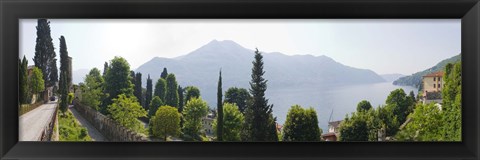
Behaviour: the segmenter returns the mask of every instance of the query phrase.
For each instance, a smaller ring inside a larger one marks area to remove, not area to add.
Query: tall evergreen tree
[[[142,74],[139,72],[138,71],[135,75],[135,83],[134,94],[137,98],[137,99],[141,106],[145,108],[146,110],[146,108],[143,103],[142,90],[142,82],[141,77],[142,79]]]
[[[136,78],[135,73],[132,69],[130,72],[130,79],[132,84],[134,85],[136,84],[135,80],[136,80],[135,76]]]
[[[152,86],[153,88],[152,83],[152,79],[151,79],[149,74],[148,73],[146,88],[145,106],[151,102],[152,98],[152,88],[153,90]]]
[[[63,79],[59,85],[64,89],[60,90],[60,104],[59,108],[62,113],[65,113],[68,109],[68,103],[67,99],[68,95],[68,89],[67,91],[66,87],[68,84],[66,80],[64,79]],[[61,72],[61,77],[66,78],[67,74],[66,72]]]
[[[58,78],[58,73],[56,73],[57,69],[56,68],[56,61],[55,57],[56,57],[50,31],[50,22],[46,19],[38,19],[37,24],[37,34],[35,50],[35,55],[33,59],[35,66],[39,68],[42,72],[44,81],[45,88],[51,86],[56,82],[55,78]]]
[[[178,89],[179,100],[178,107],[178,111],[181,113],[183,111],[184,103],[184,90],[179,84]]]
[[[222,87],[222,80],[221,71],[220,69],[219,76],[217,91],[217,125],[216,132],[217,130],[216,136],[217,134],[217,140],[219,141],[223,141],[223,105],[222,100],[223,102]]]
[[[272,111],[273,105],[268,105],[268,99],[265,98],[265,92],[267,88],[267,80],[264,79],[263,76],[265,72],[263,69],[263,57],[260,52],[256,48],[255,55],[255,59],[252,63],[253,65],[251,77],[252,79],[250,83],[250,92],[252,95],[252,105],[247,106],[247,111],[245,117],[245,129],[244,129],[246,133],[243,139],[249,141],[278,141],[278,137],[276,133],[275,118],[273,118]]]
[[[107,75],[108,67],[108,62],[105,62],[104,65],[103,74],[102,74],[105,78],[106,73]]]
[[[158,96],[162,101],[163,102],[165,102],[166,88],[167,85],[165,79],[161,78],[160,77],[155,85],[154,94],[154,96]]]
[[[21,62],[19,59],[20,64],[19,71],[19,83],[20,97],[19,99],[20,103],[27,103],[28,91],[28,62],[25,56],[25,54]]]
[[[177,89],[178,85],[174,74],[168,74],[166,81],[167,85],[166,90],[165,100],[165,104],[169,106],[176,107],[178,108],[178,104],[179,100],[178,100],[179,98]]]
[[[167,68],[164,68],[161,74],[161,78],[166,79],[168,75]]]
[[[60,40],[60,70],[61,76],[60,74],[59,90],[61,94],[65,93],[68,94],[68,88],[69,90],[68,83],[68,78],[65,76],[68,76],[68,72],[69,62],[68,53],[66,43],[64,36],[61,36],[59,40]],[[64,80],[66,82],[64,83]],[[61,96],[63,96],[62,94]]]

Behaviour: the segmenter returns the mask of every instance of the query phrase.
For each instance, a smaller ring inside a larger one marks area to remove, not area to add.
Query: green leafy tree
[[[185,121],[183,125],[183,131],[187,139],[200,140],[202,126],[202,118],[203,118],[208,114],[208,110],[207,103],[200,98],[192,98],[191,100],[187,102],[182,113]]]
[[[38,93],[42,92],[45,88],[42,72],[38,67],[34,67],[32,70],[32,75],[31,75],[29,84],[30,84],[31,93],[36,94],[37,99],[38,97]]]
[[[152,79],[151,79],[149,74],[148,74],[146,87],[145,100],[145,105],[149,105],[152,99],[152,92],[153,90]]]
[[[65,114],[68,109],[68,89],[67,91],[66,87],[68,84],[69,83],[65,80],[62,80],[60,84],[58,85],[63,86],[64,89],[60,90],[60,101],[59,108],[63,115]],[[66,72],[61,72],[61,77],[66,78],[67,74]]]
[[[165,102],[165,98],[167,86],[166,80],[162,78],[161,78],[159,79],[158,79],[157,83],[156,83],[154,92],[154,96],[158,96],[163,102]]]
[[[180,132],[180,114],[177,109],[177,108],[169,106],[162,106],[156,111],[155,116],[153,116],[151,120],[152,126],[152,132],[155,137],[162,137],[164,141],[167,141],[167,137],[170,136],[177,136]]]
[[[85,84],[83,89],[81,103],[91,107],[98,111],[100,108],[102,101],[103,98],[105,98],[105,94],[103,92],[103,85],[104,81],[103,77],[100,75],[100,71],[96,68],[94,68],[90,70],[89,74],[85,76],[84,83]]]
[[[105,62],[104,65],[104,67],[102,76],[105,77],[107,73],[109,67],[108,62]]]
[[[223,114],[223,107],[222,82],[221,71],[220,69],[219,76],[219,77],[217,89],[217,126],[216,130],[217,140],[219,141],[223,141],[223,131],[224,127],[223,126],[224,124],[223,119],[224,121]]]
[[[188,86],[184,89],[186,90],[185,99],[185,103],[187,103],[190,99],[195,98],[199,98],[201,96],[200,91],[197,87],[193,86]]]
[[[135,86],[131,83],[130,70],[130,66],[126,60],[124,58],[115,56],[110,62],[109,68],[107,74],[105,78],[105,93],[107,93],[109,97],[106,99],[106,103],[103,104],[104,108],[105,107],[111,104],[113,99],[119,97],[117,96],[123,94],[128,97],[134,96],[133,95],[133,86]],[[103,108],[102,111],[106,111]]]
[[[240,113],[241,111],[244,115],[247,107],[247,105],[251,99],[252,98],[249,92],[244,88],[243,88],[232,87],[228,89],[225,94],[225,100],[223,101],[230,103],[235,103],[239,107]]]
[[[397,121],[398,119],[399,124],[401,124],[405,122],[407,116],[411,113],[411,109],[413,108],[414,103],[411,98],[406,95],[403,89],[396,89],[390,93],[386,100],[387,108],[393,112],[393,114],[397,116]]]
[[[398,132],[396,136],[395,136],[397,140],[402,141],[439,141],[443,140],[441,133],[442,124],[442,120],[443,116],[438,106],[433,103],[427,104],[423,104],[419,103],[421,104],[417,104],[413,113],[409,115],[410,121],[403,129]]]
[[[283,134],[282,141],[320,141],[321,135],[321,130],[318,125],[318,120],[316,112],[313,108],[305,109],[298,105],[293,105],[289,110],[287,114],[287,118],[283,130]]]
[[[361,112],[368,111],[368,110],[372,109],[372,107],[369,101],[365,100],[362,100],[362,101],[358,103],[357,108],[357,112]]]
[[[224,103],[223,106],[223,112],[224,114],[223,119],[224,125],[223,123],[222,141],[241,141],[241,136],[242,126],[244,121],[244,117],[242,113],[241,113],[236,105],[237,104],[228,103]],[[215,120],[213,124],[213,128],[217,129],[219,127],[218,122],[218,120]]]
[[[164,68],[161,74],[161,78],[166,79],[167,79],[168,74],[167,69],[168,68]]]
[[[29,96],[28,89],[28,61],[25,56],[24,56],[21,62],[19,58],[19,95],[20,95],[19,99],[20,103],[28,103],[27,101]]]
[[[58,80],[58,75],[56,65],[56,56],[51,36],[50,23],[47,19],[38,19],[36,28],[37,30],[37,34],[35,50],[35,55],[33,59],[35,66],[41,70],[44,82],[44,88],[54,85]]]
[[[169,74],[167,77],[166,82],[167,86],[166,87],[165,104],[173,107],[177,107],[178,108],[179,99],[178,90],[177,92],[178,86],[178,85],[174,74]]]
[[[141,132],[143,133],[145,129],[141,123],[138,119],[138,118],[147,116],[147,112],[143,109],[134,97],[128,97],[124,94],[120,94],[117,98],[113,99],[113,103],[112,104],[108,106],[108,111],[113,119],[123,126],[130,129],[134,131]]]
[[[276,130],[276,118],[273,118],[272,111],[273,105],[269,105],[268,101],[265,97],[265,92],[267,88],[267,80],[263,78],[265,72],[263,69],[263,57],[260,52],[256,48],[255,55],[255,59],[252,63],[253,65],[250,84],[250,92],[252,96],[252,105],[249,106],[245,115],[245,128],[244,126],[245,133],[242,139],[250,141],[278,141],[278,136]]]
[[[358,113],[352,113],[351,117],[346,117],[342,122],[340,126],[340,141],[368,141],[369,139],[369,129],[367,123],[367,119],[364,114],[360,113],[356,112]]]
[[[461,62],[458,62],[454,64],[447,64],[445,68],[444,82],[444,86],[442,90],[442,97],[443,101],[442,108],[442,113],[443,117],[442,119],[443,125],[441,135],[442,133],[442,139],[448,141],[461,141],[462,139],[461,134],[462,126],[462,116],[461,112],[462,108],[462,67]]]
[[[163,106],[164,104],[161,99],[157,96],[155,96],[152,100],[150,104],[149,105],[149,115],[148,113],[149,117],[155,116],[154,115],[160,106]]]
[[[410,97],[412,101],[415,102],[416,102],[416,100],[415,95],[413,91],[410,91],[409,95],[409,99]]]

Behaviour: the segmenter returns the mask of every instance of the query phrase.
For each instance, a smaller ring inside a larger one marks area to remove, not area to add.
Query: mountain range
[[[224,91],[231,87],[238,87],[249,88],[249,82],[251,78],[252,61],[254,60],[254,50],[245,48],[231,40],[220,41],[214,40],[186,55],[174,58],[166,58],[156,57],[138,67],[135,71],[142,73],[142,86],[146,87],[146,79],[147,75],[151,76],[154,86],[165,66],[169,73],[174,73],[177,79],[178,84],[184,87],[190,85],[197,86],[201,91],[202,96],[211,106],[215,106],[217,88],[218,76],[221,69],[222,74]],[[365,69],[360,69],[344,65],[327,56],[297,55],[288,55],[277,52],[271,53],[262,53],[264,62],[265,77],[268,81],[268,88],[289,87],[315,85],[339,85],[360,84],[386,82],[383,78],[371,70]]]

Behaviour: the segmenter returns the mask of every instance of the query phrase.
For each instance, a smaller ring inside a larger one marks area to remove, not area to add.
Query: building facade
[[[328,128],[329,126],[328,132],[322,135],[322,139],[324,139],[326,141],[337,141],[339,136],[339,128],[342,121],[342,120],[338,121],[333,121],[328,123]]]
[[[436,72],[425,75],[422,80],[423,87],[422,98],[423,103],[426,104],[433,102],[438,103],[442,103],[441,92],[444,83],[443,78],[444,72],[439,71],[441,72]]]

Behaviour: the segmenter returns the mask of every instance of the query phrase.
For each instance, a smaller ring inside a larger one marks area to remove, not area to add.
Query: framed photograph
[[[189,159],[479,159],[480,148],[479,129],[479,37],[479,5],[477,0],[390,1],[386,0],[358,1],[155,1],[73,1],[1,1],[1,33],[0,128],[0,158],[5,159],[162,159],[168,158]]]

